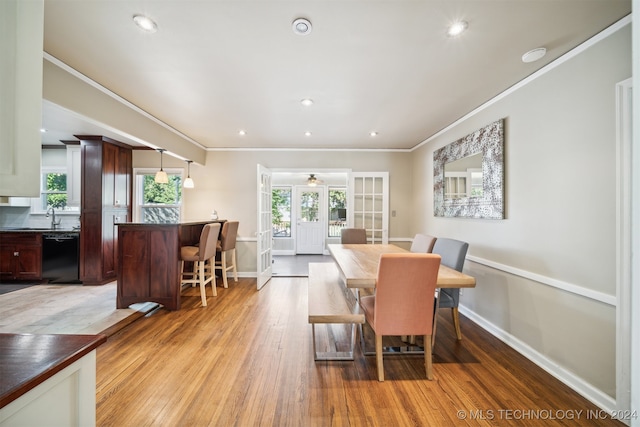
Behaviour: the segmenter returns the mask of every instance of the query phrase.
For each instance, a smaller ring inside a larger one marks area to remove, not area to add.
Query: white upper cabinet
[[[0,5],[0,26],[2,33],[0,40],[0,50],[3,54],[3,75],[0,81],[0,96],[3,106],[0,116],[0,189],[0,196],[38,197],[40,188],[41,138],[40,134],[42,101],[44,1],[1,0]]]
[[[72,206],[79,207],[81,200],[81,164],[82,160],[81,153],[81,145],[69,145],[66,147],[67,159],[67,205]]]

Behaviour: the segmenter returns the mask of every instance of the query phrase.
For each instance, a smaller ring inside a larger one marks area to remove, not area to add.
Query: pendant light
[[[160,153],[161,166],[159,171],[156,173],[154,181],[160,184],[164,184],[168,183],[168,177],[167,173],[163,170],[163,165],[162,160],[163,152],[167,150],[164,149],[157,149]]]
[[[194,182],[192,178],[190,176],[190,164],[194,161],[188,160],[186,160],[188,167],[188,172],[187,177],[184,182],[183,186],[185,187],[183,188],[194,188]]]

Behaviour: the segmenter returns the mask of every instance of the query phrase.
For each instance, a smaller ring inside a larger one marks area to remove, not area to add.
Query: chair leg
[[[221,254],[221,259],[222,269],[221,271],[223,279],[223,284],[224,288],[228,288],[227,273],[226,252],[228,251],[223,251]]]
[[[236,283],[238,280],[237,268],[236,259],[236,250],[234,247],[232,250],[232,264],[233,268],[234,280]]]
[[[433,379],[432,370],[432,360],[431,335],[424,335],[424,348],[425,366],[427,379],[431,380]]]
[[[456,334],[457,340],[461,340],[462,338],[459,319],[459,314],[458,307],[453,307],[452,310],[452,314],[453,322]]]
[[[382,335],[375,334],[376,358],[376,363],[377,367],[378,379],[380,382],[384,381],[383,355],[382,339]]]
[[[202,305],[204,307],[208,306],[207,305],[205,286],[204,266],[205,262],[203,261],[198,261],[197,263],[199,271],[199,276],[198,280],[199,280],[200,289]]]
[[[193,280],[197,280],[198,278],[198,261],[194,261],[193,264],[193,269],[192,278]],[[195,287],[197,283],[193,282],[192,282],[192,287]]]

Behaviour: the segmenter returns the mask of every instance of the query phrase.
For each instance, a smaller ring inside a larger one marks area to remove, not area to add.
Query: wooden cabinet
[[[118,266],[117,251],[117,232],[115,224],[128,221],[131,217],[132,154],[131,147],[114,140],[101,136],[77,136],[81,143],[82,161],[80,263],[80,280],[85,284],[102,284],[116,279]]]
[[[0,280],[42,280],[42,233],[0,233]]]
[[[211,222],[224,222],[224,220],[174,224],[122,224],[118,226],[119,256],[119,265],[117,283],[117,293],[116,308],[126,308],[132,304],[142,302],[155,302],[161,304],[168,310],[180,310],[180,247],[186,245],[197,245],[204,225]]]

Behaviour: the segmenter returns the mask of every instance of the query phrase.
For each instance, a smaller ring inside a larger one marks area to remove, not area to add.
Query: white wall
[[[542,364],[602,405],[611,405],[615,396],[615,305],[616,280],[615,259],[616,167],[615,84],[631,76],[631,29],[629,24],[607,38],[447,130],[416,151],[413,157],[413,174],[415,207],[413,231],[469,241],[471,258],[479,262],[467,261],[465,270],[477,278],[477,288],[463,293],[464,312]],[[480,220],[453,218],[437,218],[433,216],[432,160],[434,151],[500,118],[505,118],[505,194],[506,220]]]

